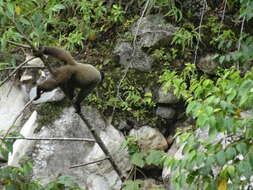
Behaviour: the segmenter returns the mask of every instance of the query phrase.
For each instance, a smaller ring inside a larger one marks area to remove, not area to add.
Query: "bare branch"
[[[24,66],[19,69],[43,69],[46,67],[42,66]],[[18,67],[8,67],[0,69],[0,73],[2,71],[10,70],[13,70],[17,68]]]
[[[80,167],[82,167],[92,164],[104,161],[105,160],[109,159],[110,158],[106,157],[105,158],[98,160],[87,163],[75,165],[69,167],[69,169]]]
[[[37,57],[31,57],[31,58],[25,61],[15,68],[15,70],[10,73],[0,84],[0,87],[12,77],[18,70],[28,62],[36,58]]]
[[[222,18],[220,22],[220,28],[219,26],[218,37],[220,34],[221,28],[224,21],[226,8],[227,4],[227,0],[225,0],[224,8],[223,9]]]
[[[3,140],[22,140],[37,141],[37,140],[42,141],[82,141],[91,142],[95,142],[95,140],[90,138],[66,138],[68,137],[61,138],[53,137],[55,138],[48,137],[42,138],[26,137],[8,137],[0,136],[0,139]]]
[[[15,42],[11,41],[6,41],[9,43],[16,46],[24,48],[31,49],[31,47],[26,45]]]
[[[194,60],[193,64],[195,65],[196,63],[197,57],[199,46],[200,39],[201,33],[201,28],[203,20],[204,14],[205,11],[207,7],[207,3],[206,0],[203,0],[203,6],[202,10],[201,15],[199,26],[198,29],[199,27],[198,35],[199,33],[199,39],[197,41],[196,47],[194,55]]]

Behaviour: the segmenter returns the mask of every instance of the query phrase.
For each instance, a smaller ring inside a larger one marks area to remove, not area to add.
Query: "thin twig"
[[[15,42],[11,41],[6,41],[9,43],[16,46],[24,48],[31,49],[31,47],[26,45]]]
[[[197,57],[199,46],[200,39],[201,33],[201,28],[203,20],[205,10],[206,10],[207,5],[206,0],[203,0],[204,4],[203,2],[203,7],[202,9],[200,21],[199,25],[199,29],[198,33],[199,35],[199,39],[197,41],[195,52],[194,56],[194,60],[193,64],[195,65],[196,63]]]
[[[242,21],[240,32],[240,35],[238,43],[238,52],[240,50],[241,46],[241,39],[244,27],[246,16],[245,14]],[[237,61],[236,66],[237,69],[239,69],[239,61]],[[249,1],[248,0],[247,7],[249,5]]]
[[[133,56],[135,55],[136,47],[136,41],[140,26],[141,23],[145,13],[149,4],[150,0],[147,0],[147,1],[143,10],[137,26],[135,36],[134,34],[133,45],[133,51],[131,55],[131,59],[125,70],[125,71],[117,87],[117,90],[116,97],[120,97],[120,91],[119,93],[121,85],[125,78],[133,61]],[[116,103],[115,101],[113,109],[111,116],[112,120],[115,112],[116,106],[117,101]]]
[[[218,37],[220,34],[221,28],[224,21],[226,8],[227,4],[227,0],[225,0],[225,4],[223,9],[222,18],[220,22],[219,30],[218,33]]]
[[[110,158],[106,157],[105,158],[98,160],[87,163],[75,165],[69,167],[69,169],[80,167],[82,167],[92,164],[104,161],[104,160],[108,160]]]
[[[241,38],[243,31],[246,17],[246,15],[244,15],[242,22],[241,28],[240,31],[240,37],[238,43],[238,52],[240,50],[241,46]]]
[[[25,61],[18,66],[17,66],[15,70],[10,73],[0,84],[0,87],[12,77],[20,68],[28,62],[36,58],[37,57],[31,57],[31,58]]]
[[[24,66],[19,69],[43,69],[46,67],[42,66]],[[18,67],[8,67],[0,69],[0,72],[3,71],[16,69]]]
[[[91,142],[95,142],[95,140],[90,138],[66,138],[68,137],[60,138],[55,137],[53,138],[49,137],[45,138],[41,138],[27,137],[8,137],[0,136],[0,139],[3,140],[22,140],[37,141],[37,140],[42,141],[82,141]]]

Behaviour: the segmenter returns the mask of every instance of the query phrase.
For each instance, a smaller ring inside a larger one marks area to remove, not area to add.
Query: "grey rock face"
[[[174,94],[172,89],[171,88],[168,92],[164,92],[163,87],[164,86],[161,86],[158,91],[158,95],[157,102],[159,103],[170,104],[174,104],[179,102],[179,98],[177,98]]]
[[[155,45],[160,42],[167,44],[169,43],[172,37],[172,36],[176,29],[173,25],[166,23],[165,22],[165,21],[161,15],[150,15],[138,20],[133,26],[131,31],[133,36],[137,35],[138,38],[137,43],[139,47],[151,47]]]
[[[11,83],[13,82],[6,82],[0,89],[0,131],[7,131],[12,124],[15,119],[15,118],[22,110],[26,102],[25,101],[25,97],[23,94],[21,89],[16,86]],[[15,124],[17,127],[20,123],[20,121],[21,117],[19,117]]]
[[[34,104],[38,104],[48,102],[53,102],[62,100],[65,96],[63,92],[58,88],[57,88],[53,90],[48,92],[43,93],[39,99],[35,101],[33,101]],[[30,95],[29,93],[30,99],[35,98],[36,94],[37,87],[33,87],[30,91]]]
[[[213,60],[211,55],[207,55],[207,56],[200,58],[199,62],[197,64],[198,68],[203,71],[203,72],[207,74],[211,74],[211,75],[216,73],[217,69],[217,65],[214,60]]]
[[[158,107],[156,111],[156,115],[161,117],[162,118],[167,119],[171,119],[173,118],[175,114],[175,110],[173,108],[165,107]]]
[[[142,51],[141,49],[137,48],[134,50],[130,43],[126,42],[121,42],[123,43],[120,43],[115,47],[114,54],[118,56],[119,56],[119,63],[126,68],[128,68],[127,67],[136,69],[140,71],[150,71],[154,60]]]
[[[165,138],[158,130],[148,126],[142,126],[142,127],[136,130],[137,129],[132,129],[130,132],[130,136],[131,136],[135,137],[138,141],[140,145],[143,150],[147,150],[151,149],[158,150],[165,150],[169,147]]]

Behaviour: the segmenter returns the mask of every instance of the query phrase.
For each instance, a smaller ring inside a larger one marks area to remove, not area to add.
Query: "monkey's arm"
[[[44,54],[49,55],[60,60],[65,62],[67,64],[71,65],[75,65],[76,63],[76,62],[69,52],[63,49],[64,48],[54,47],[50,47],[44,46],[46,47],[41,47],[39,51],[40,52]]]

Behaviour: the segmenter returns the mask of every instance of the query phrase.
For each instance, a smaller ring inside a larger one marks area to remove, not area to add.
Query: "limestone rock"
[[[158,150],[165,150],[169,147],[168,146],[167,142],[164,136],[156,129],[152,128],[148,126],[142,126],[142,127],[136,130],[137,129],[132,129],[130,132],[130,136],[131,136],[135,137],[138,141],[140,146],[143,150],[147,150],[151,149]]]
[[[9,153],[8,161],[8,165],[15,166],[19,166],[19,162],[23,155],[24,156],[26,154],[29,148],[33,142],[32,141],[22,140],[16,140],[13,145],[13,152],[11,153]],[[34,136],[34,132],[37,126],[36,119],[37,121],[37,113],[35,110],[30,117],[26,122],[22,128],[20,132],[20,134],[24,137],[32,137]]]
[[[202,56],[197,64],[198,68],[204,72],[204,73],[212,75],[216,73],[217,69],[217,65],[213,59],[211,55],[206,55],[208,56],[203,57]]]
[[[160,118],[169,119],[173,119],[173,116],[174,118],[176,112],[175,111],[173,108],[167,107],[163,107],[159,106],[156,111],[156,115],[162,117]]]
[[[175,104],[179,102],[179,98],[174,95],[173,90],[174,89],[169,89],[168,92],[165,92],[163,88],[163,86],[161,86],[158,91],[158,95],[157,100],[158,103],[169,104]]]
[[[34,104],[38,104],[42,103],[49,102],[61,101],[65,96],[63,92],[58,88],[57,88],[53,90],[48,92],[43,93],[39,99],[35,101],[33,101]],[[37,87],[33,87],[30,92],[30,99],[33,99],[36,95],[36,93]]]
[[[127,67],[136,69],[140,71],[146,71],[144,72],[150,71],[154,61],[152,57],[151,57],[146,54],[139,48],[134,49],[131,45],[130,43],[126,42],[120,42],[122,43],[118,43],[115,48],[113,53],[117,56],[119,57],[119,63],[126,68],[128,68]]]
[[[13,122],[16,117],[22,110],[25,104],[25,97],[21,89],[17,87],[10,82],[6,82],[0,89],[0,131],[7,131],[11,126]],[[20,119],[23,117],[19,117],[15,124],[17,127],[20,123]]]
[[[171,40],[172,36],[176,29],[173,25],[167,23],[166,24],[164,19],[161,15],[157,14],[159,15],[149,15],[140,19],[135,23],[133,24],[132,31],[132,35],[135,36],[137,32],[137,43],[139,47],[151,47],[155,45],[160,42],[162,42],[166,44],[169,44],[170,40]]]

